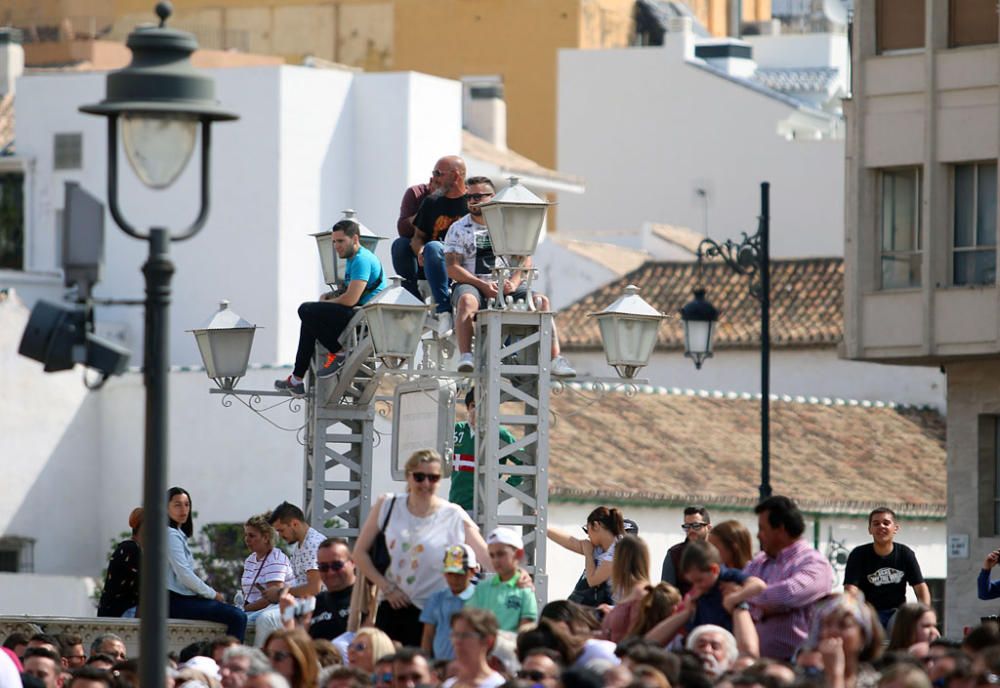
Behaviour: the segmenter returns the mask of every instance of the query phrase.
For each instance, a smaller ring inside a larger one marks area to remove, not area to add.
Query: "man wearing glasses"
[[[684,550],[688,543],[694,541],[707,541],[711,528],[710,516],[706,508],[698,504],[684,508],[684,521],[681,527],[686,535],[685,540],[673,546],[668,550],[663,562],[661,580],[677,587],[681,594],[685,595],[691,587],[680,571],[680,561]]]
[[[488,230],[483,218],[481,206],[491,200],[496,192],[489,177],[476,176],[466,180],[468,213],[452,224],[444,243],[444,251],[447,267],[447,276],[456,282],[449,301],[455,313],[454,327],[460,355],[458,365],[459,372],[474,372],[474,363],[471,351],[474,315],[483,307],[501,291],[515,300],[527,299],[527,287],[522,282],[523,272],[517,271],[501,286],[494,281],[493,270],[496,260]],[[565,357],[561,356],[557,333],[553,332],[552,344],[552,363],[551,374],[558,377],[572,377],[576,374]],[[535,293],[535,305],[542,310],[549,310],[550,305],[546,296]],[[530,256],[523,265],[530,268]]]
[[[465,181],[466,167],[464,160],[457,156],[446,156],[437,161],[432,174],[436,188],[425,196],[412,221],[415,230],[410,242],[413,259],[396,261],[403,256],[394,255],[393,263],[398,274],[406,280],[415,279],[420,267],[422,267],[437,307],[439,336],[445,336],[453,329],[452,308],[450,300],[448,275],[446,269],[443,243],[452,224],[468,212],[466,197],[467,190]]]
[[[317,567],[326,590],[316,595],[316,605],[313,612],[309,632],[312,637],[332,640],[346,631],[351,598],[355,581],[355,567],[350,555],[350,549],[342,539],[328,538],[320,544],[316,554]]]

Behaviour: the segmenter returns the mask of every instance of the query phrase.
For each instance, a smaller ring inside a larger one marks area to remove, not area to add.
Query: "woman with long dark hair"
[[[227,625],[227,633],[243,641],[247,620],[243,610],[223,602],[223,596],[202,580],[194,571],[194,559],[187,540],[193,535],[192,501],[189,493],[181,487],[171,487],[167,494],[168,528],[168,562],[167,585],[169,593],[169,617],[175,618],[218,622]]]
[[[569,598],[573,602],[593,607],[603,604],[614,604],[610,582],[615,545],[624,535],[624,518],[618,509],[601,506],[591,512],[583,529],[587,537],[583,539],[574,537],[562,529],[550,525],[547,530],[548,538],[564,547],[585,557],[585,570]]]
[[[752,547],[752,538],[748,529],[736,520],[727,520],[714,525],[708,537],[709,542],[719,550],[723,565],[730,568],[743,569],[753,556]]]

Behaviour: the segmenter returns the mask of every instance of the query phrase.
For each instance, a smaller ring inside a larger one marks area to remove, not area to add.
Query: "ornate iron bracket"
[[[750,235],[743,231],[740,241],[728,239],[721,243],[709,238],[703,239],[699,244],[697,251],[698,266],[700,271],[706,259],[720,258],[731,270],[749,278],[749,292],[758,302],[763,302],[766,296],[762,287],[760,277],[764,262],[764,248],[762,244],[764,228],[764,218],[759,216],[757,233]]]
[[[282,406],[286,407],[290,413],[297,414],[301,411],[304,397],[289,396],[286,392],[263,390],[210,389],[208,393],[222,395],[221,403],[223,407],[228,408],[233,406],[234,401],[238,402],[278,430],[296,433],[296,440],[300,445],[305,446],[305,423],[297,427],[286,427],[269,418],[266,414],[271,411]],[[280,401],[264,403],[263,397],[273,398],[280,397]]]

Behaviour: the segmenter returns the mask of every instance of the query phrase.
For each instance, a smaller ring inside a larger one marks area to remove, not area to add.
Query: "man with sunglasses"
[[[464,160],[457,156],[446,156],[437,161],[432,174],[436,188],[424,197],[412,223],[415,230],[410,242],[413,262],[393,260],[398,274],[406,280],[410,274],[416,275],[421,266],[429,284],[437,309],[439,335],[444,336],[451,331],[453,323],[448,274],[446,269],[443,243],[453,223],[468,212],[466,197],[467,190],[465,180],[466,166]]]
[[[689,591],[691,586],[680,572],[680,562],[685,548],[689,542],[698,541],[707,541],[711,528],[710,517],[706,507],[698,505],[692,505],[684,509],[684,521],[681,527],[686,536],[683,541],[672,546],[667,552],[662,565],[661,580],[677,587],[682,596]]]
[[[319,545],[316,553],[317,567],[326,590],[316,595],[316,604],[308,631],[312,637],[332,640],[346,631],[351,598],[356,577],[354,564],[351,558],[350,550],[345,541],[334,538],[328,538]]]
[[[466,182],[468,213],[451,226],[444,243],[444,250],[448,276],[455,283],[450,302],[455,314],[454,325],[460,355],[458,365],[459,372],[474,372],[472,349],[473,321],[475,314],[500,292],[516,301],[527,299],[527,287],[522,281],[524,273],[516,270],[502,286],[494,280],[493,270],[496,260],[487,226],[483,218],[482,205],[493,199],[495,191],[492,181],[487,177],[470,177]],[[552,357],[551,374],[558,377],[572,377],[576,374],[565,357],[561,356],[557,332],[553,332],[551,353]],[[543,294],[534,293],[535,305],[542,310],[549,310],[551,304]],[[521,264],[530,268],[530,255]]]

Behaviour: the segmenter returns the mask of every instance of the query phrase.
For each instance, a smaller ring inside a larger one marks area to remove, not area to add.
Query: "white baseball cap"
[[[488,545],[493,544],[502,544],[514,547],[516,549],[520,550],[524,549],[524,545],[522,537],[512,529],[504,527],[499,527],[489,534],[486,541]]]

